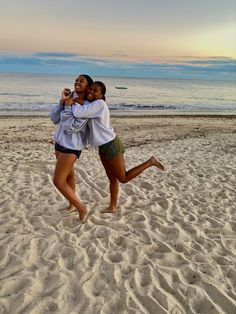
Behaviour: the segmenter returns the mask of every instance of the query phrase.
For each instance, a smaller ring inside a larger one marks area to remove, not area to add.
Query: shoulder
[[[96,100],[90,103],[90,104],[94,106],[98,106],[102,108],[102,107],[106,107],[107,106],[106,102],[102,99],[97,99],[99,100]]]

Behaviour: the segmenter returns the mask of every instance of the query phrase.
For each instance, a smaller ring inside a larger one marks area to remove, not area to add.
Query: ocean
[[[221,114],[236,114],[236,86],[235,81],[222,81],[183,79],[128,78],[112,77],[94,77],[94,79],[103,81],[107,87],[107,92],[106,99],[112,114],[154,114],[172,113],[176,114],[180,113]],[[56,75],[22,74],[6,74],[0,73],[0,115],[47,115],[53,105],[59,101],[61,92],[65,86],[73,89],[75,76],[67,75],[62,76]],[[121,89],[116,87],[123,87]]]

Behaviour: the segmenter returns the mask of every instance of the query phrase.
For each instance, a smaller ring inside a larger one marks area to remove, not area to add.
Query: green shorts
[[[125,151],[124,146],[120,139],[117,136],[116,138],[109,142],[100,146],[99,147],[99,154],[100,154],[104,155],[107,160],[112,160],[115,156],[116,155],[123,155]]]

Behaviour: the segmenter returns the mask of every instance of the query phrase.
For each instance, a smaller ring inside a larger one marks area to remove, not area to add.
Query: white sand
[[[0,313],[73,313],[103,314],[130,313],[172,314],[187,313],[236,313],[236,125],[236,119],[190,118],[113,118],[113,124],[126,145],[127,169],[143,161],[153,154],[163,161],[167,169],[163,172],[151,167],[139,177],[121,187],[119,212],[114,215],[99,213],[109,202],[108,183],[95,148],[85,149],[76,165],[78,194],[91,210],[88,220],[84,225],[79,225],[76,213],[67,214],[63,209],[67,204],[51,183],[55,162],[52,142],[53,126],[46,118],[31,119],[1,118],[0,131],[2,135],[0,142],[1,155],[0,172],[1,197],[0,202]]]

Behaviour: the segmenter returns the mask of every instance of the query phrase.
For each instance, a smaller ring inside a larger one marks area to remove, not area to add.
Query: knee
[[[111,184],[117,184],[119,182],[117,178],[112,176],[113,177],[108,177]]]
[[[122,176],[118,178],[119,182],[122,183],[127,183],[127,177],[126,176]]]
[[[59,189],[64,185],[64,182],[59,178],[55,176],[54,175],[53,182],[54,186]]]

